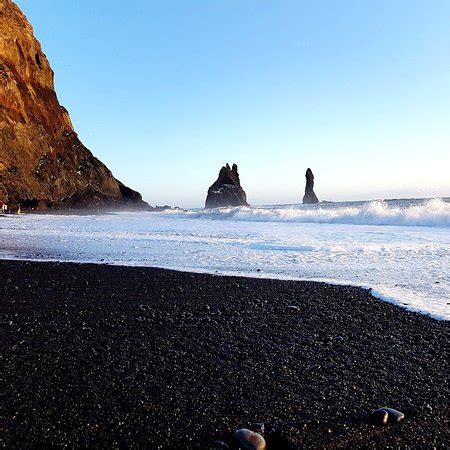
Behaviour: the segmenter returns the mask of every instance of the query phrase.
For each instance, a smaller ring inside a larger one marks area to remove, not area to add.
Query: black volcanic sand
[[[69,264],[1,261],[2,389],[0,439],[6,448],[56,447],[147,448],[208,448],[215,439],[226,441],[233,449],[232,434],[239,427],[250,427],[257,421],[265,424],[268,449],[299,448],[446,447],[448,436],[446,424],[447,384],[446,344],[448,337],[448,325],[374,299],[367,290],[316,283],[238,278],[195,274],[156,269]],[[381,406],[392,406],[406,414],[404,423],[380,428],[367,422],[369,412]]]

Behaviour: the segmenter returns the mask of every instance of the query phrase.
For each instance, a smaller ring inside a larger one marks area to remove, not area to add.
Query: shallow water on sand
[[[325,203],[317,205],[282,205],[278,206],[211,210],[170,211],[158,213],[136,213],[124,212],[101,215],[33,215],[9,216],[0,220],[0,257],[13,259],[56,260],[148,266],[226,274],[238,274],[263,277],[315,280],[371,287],[376,296],[441,319],[449,320],[450,284],[450,202],[446,199],[432,199],[339,203]]]

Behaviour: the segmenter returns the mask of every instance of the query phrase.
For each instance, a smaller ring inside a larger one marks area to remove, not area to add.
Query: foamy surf
[[[261,207],[237,207],[213,209],[209,210],[168,211],[164,214],[182,217],[217,220],[259,221],[308,223],[321,223],[367,225],[416,226],[439,227],[450,227],[450,202],[439,198],[417,202],[418,204],[405,204],[400,201],[382,201],[339,203],[324,203],[316,205],[301,205]]]
[[[443,199],[323,204],[308,206],[282,206],[251,208],[232,208],[204,211],[174,211],[159,213],[123,213],[95,216],[28,215],[8,217],[0,221],[0,245],[2,258],[72,261],[147,266],[203,272],[277,278],[313,280],[370,287],[378,297],[414,311],[419,311],[440,319],[449,320],[450,282],[449,276],[450,258],[449,202]]]

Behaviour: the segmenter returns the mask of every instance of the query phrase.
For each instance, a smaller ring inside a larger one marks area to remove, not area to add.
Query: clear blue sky
[[[68,109],[80,138],[123,182],[140,191],[151,204],[169,204],[190,207],[203,205],[207,188],[215,179],[221,164],[238,162],[243,185],[252,204],[294,203],[302,199],[305,169],[310,166],[316,174],[316,190],[320,198],[330,200],[450,195],[450,0],[134,0],[126,1],[102,0],[16,0],[32,23],[55,72],[56,87],[61,103]]]

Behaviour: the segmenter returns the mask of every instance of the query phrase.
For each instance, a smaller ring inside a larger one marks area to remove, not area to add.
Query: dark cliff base
[[[445,342],[449,342],[447,325],[376,300],[362,289],[314,283],[217,277],[153,269],[67,264],[0,261],[3,386],[0,439],[7,448],[70,446],[173,448],[206,448],[217,438],[232,444],[231,434],[236,428],[264,421],[268,448],[419,447],[444,448],[448,437],[445,420],[447,398]],[[403,424],[382,428],[367,424],[367,413],[380,406],[393,406],[407,414]]]

